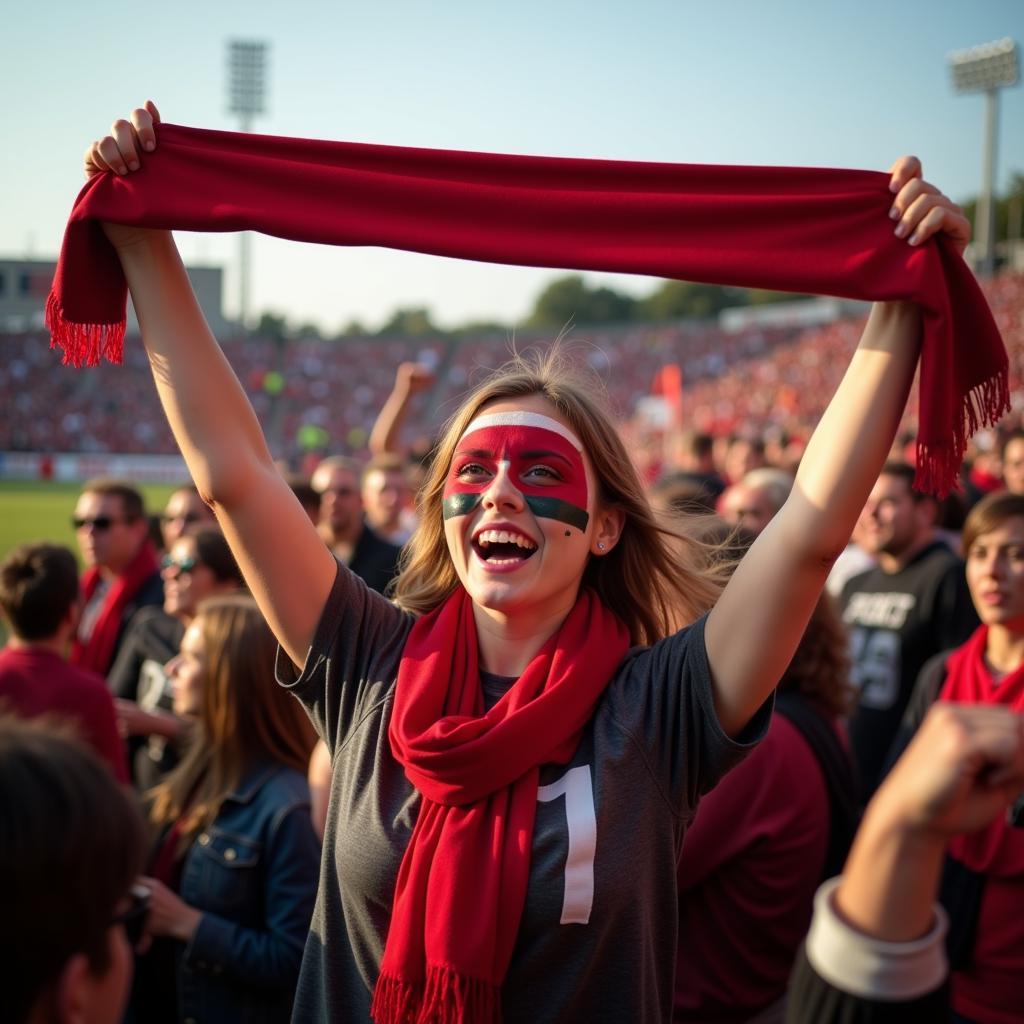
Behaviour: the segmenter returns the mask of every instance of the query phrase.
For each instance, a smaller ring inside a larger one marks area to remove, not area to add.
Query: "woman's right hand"
[[[86,150],[84,156],[84,170],[87,178],[109,171],[122,177],[140,169],[144,153],[154,152],[157,144],[154,126],[160,123],[159,111],[153,101],[146,101],[145,105],[134,110],[128,119],[118,119],[112,124],[110,134],[92,143]],[[167,232],[105,223],[104,229],[112,244],[119,250]]]

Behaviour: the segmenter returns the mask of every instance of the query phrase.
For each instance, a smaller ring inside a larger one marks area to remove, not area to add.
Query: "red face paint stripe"
[[[444,493],[445,501],[455,495],[481,494],[489,488],[502,463],[507,463],[510,481],[523,495],[556,500],[576,508],[575,520],[586,515],[588,496],[586,473],[581,454],[565,435],[573,436],[567,429],[546,417],[530,414],[533,420],[530,424],[489,425],[486,417],[478,418],[460,441],[453,459]],[[549,423],[558,430],[535,425],[537,421]],[[450,511],[447,516],[467,513]]]

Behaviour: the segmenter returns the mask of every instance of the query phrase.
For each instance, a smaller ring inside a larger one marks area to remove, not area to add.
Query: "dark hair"
[[[126,520],[134,521],[145,515],[144,503],[141,493],[130,483],[126,481],[108,477],[97,477],[86,481],[82,488],[81,493],[93,493],[101,495],[110,495],[118,497],[122,504],[122,514]]]
[[[312,486],[308,477],[304,475],[295,473],[290,473],[284,478],[304,509],[309,510],[318,510],[320,505],[321,495]]]
[[[30,722],[0,715],[0,907],[4,908],[0,935],[0,960],[4,965],[3,1002],[6,1020],[25,1021],[44,991],[55,982],[70,957],[83,952],[97,975],[109,969],[108,931],[119,901],[125,897],[141,869],[143,857],[143,826],[135,806],[115,782],[108,768],[79,742],[38,720]]]
[[[910,495],[915,502],[927,501],[938,504],[937,498],[931,494],[917,490],[913,487],[916,476],[916,469],[910,464],[904,461],[896,459],[892,459],[885,462],[879,474],[880,477],[885,476],[895,477],[904,481]]]
[[[965,556],[969,553],[971,547],[978,537],[997,528],[1008,519],[1018,517],[1024,518],[1024,496],[1006,491],[999,491],[984,497],[969,511],[964,523],[962,537],[962,549]]]
[[[780,692],[790,691],[799,693],[837,717],[842,717],[853,709],[855,692],[849,678],[849,638],[834,601],[827,591],[823,591],[816,604],[797,648],[778,685]]]
[[[41,640],[53,637],[80,592],[77,563],[70,550],[62,546],[45,543],[34,543],[18,546],[0,563],[0,606],[15,635],[24,640]]]
[[[180,538],[194,541],[199,561],[210,569],[218,582],[232,582],[241,588],[245,586],[243,577],[228,543],[218,528],[203,528]]]

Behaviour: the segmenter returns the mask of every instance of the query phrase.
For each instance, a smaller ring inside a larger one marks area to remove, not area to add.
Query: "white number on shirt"
[[[901,648],[899,635],[889,630],[856,628],[851,631],[851,651],[853,663],[852,680],[861,690],[860,705],[885,711],[894,706],[899,696],[901,667]]]
[[[589,923],[594,893],[594,861],[596,849],[596,817],[589,764],[570,769],[558,780],[548,785],[538,787],[538,801],[550,802],[564,795],[568,837],[568,852],[566,861],[563,905],[560,924]]]

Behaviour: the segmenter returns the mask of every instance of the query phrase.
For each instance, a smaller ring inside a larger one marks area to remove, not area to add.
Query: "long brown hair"
[[[252,766],[261,761],[275,762],[305,773],[316,735],[299,703],[276,683],[273,669],[277,644],[253,600],[249,596],[231,595],[201,601],[196,619],[203,637],[205,665],[200,715],[186,755],[164,782],[152,791],[151,820],[159,826],[179,819],[183,847],[188,845],[199,831],[214,822],[224,799],[235,789]]]
[[[419,526],[404,551],[401,573],[395,582],[392,596],[400,607],[420,615],[440,605],[459,583],[446,543],[442,515],[443,490],[455,449],[468,424],[492,401],[538,395],[548,400],[576,432],[588,455],[599,485],[598,502],[623,512],[624,525],[620,539],[607,556],[589,559],[581,585],[593,588],[605,604],[626,624],[633,644],[656,642],[700,615],[713,604],[721,589],[720,577],[699,551],[699,542],[688,536],[680,537],[655,517],[637,472],[615,428],[605,403],[603,386],[593,373],[584,378],[558,344],[547,351],[515,356],[473,391],[445,428],[430,473],[418,496]]]

